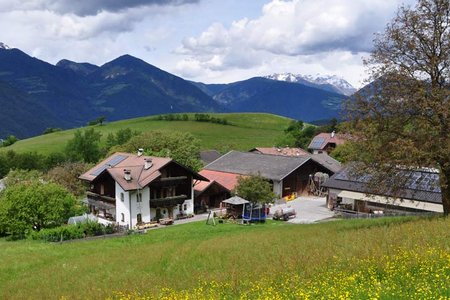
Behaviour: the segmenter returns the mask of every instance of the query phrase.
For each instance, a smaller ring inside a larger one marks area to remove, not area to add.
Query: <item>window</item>
[[[121,222],[125,222],[125,217],[124,213],[121,213]]]
[[[124,193],[120,193],[120,199],[123,203],[124,201]]]
[[[137,197],[137,202],[142,202],[142,193],[137,193],[136,199]]]
[[[138,225],[140,223],[142,223],[142,216],[139,212],[139,214],[137,214],[137,221]]]
[[[187,209],[187,204],[184,204],[184,209],[182,210],[186,211]]]

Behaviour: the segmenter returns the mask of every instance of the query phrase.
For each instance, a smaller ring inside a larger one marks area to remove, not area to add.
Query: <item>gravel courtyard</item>
[[[324,220],[332,218],[335,214],[326,207],[326,197],[299,197],[294,200],[290,201],[285,204],[276,204],[270,208],[270,212],[273,213],[278,209],[281,208],[291,207],[295,209],[296,213],[296,217],[287,222],[298,224],[306,224],[313,223]]]

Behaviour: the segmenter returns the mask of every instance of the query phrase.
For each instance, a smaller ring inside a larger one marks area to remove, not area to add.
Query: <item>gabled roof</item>
[[[439,182],[439,175],[437,172],[429,171],[423,171],[419,170],[417,171],[403,171],[408,178],[404,188],[399,191],[395,196],[406,199],[442,204],[442,197]],[[371,175],[358,176],[350,173],[349,168],[345,168],[331,177],[324,184],[325,187],[336,189],[365,193],[374,193],[369,190],[368,185],[371,179]],[[381,196],[386,196],[391,197],[393,194],[388,192]]]
[[[200,154],[200,158],[204,164],[208,164],[219,158],[221,155],[218,151],[214,150],[209,150],[205,151],[201,151]]]
[[[218,182],[214,180],[212,180],[208,182],[206,181],[196,181],[195,186],[194,184],[195,197],[197,197],[204,193],[206,191],[211,187],[214,188],[214,187],[217,188],[222,191],[230,192],[230,190],[226,188]]]
[[[326,153],[322,153],[320,154],[314,154],[310,155],[312,160],[313,160],[324,167],[331,171],[331,172],[336,173],[342,169],[342,164],[327,154]]]
[[[249,201],[242,198],[238,196],[234,196],[232,197],[222,201],[224,203],[230,204],[233,205],[241,205],[245,204],[250,203]]]
[[[256,153],[273,155],[288,156],[295,156],[295,157],[299,156],[310,155],[310,153],[305,150],[301,148],[297,148],[285,147],[281,148],[277,147],[257,147],[252,149],[248,152],[252,152]]]
[[[207,178],[211,181],[214,181],[218,183],[229,191],[233,190],[234,188],[237,184],[237,180],[240,175],[239,174],[222,172],[210,170],[204,170],[206,169],[199,171],[200,175],[201,175]]]
[[[150,156],[140,156],[127,153],[119,153],[121,152],[113,154],[80,176],[79,178],[90,182],[95,181],[100,176],[107,172],[125,191],[141,189],[161,176],[161,169],[171,163],[177,164],[193,175],[193,178],[201,180],[208,181],[208,179],[200,175],[194,171],[179,164],[170,158],[166,158]],[[131,175],[131,180],[127,181],[124,177],[124,170],[130,171]],[[145,160],[152,160],[152,165],[149,169],[145,169]]]
[[[257,174],[269,180],[280,181],[298,168],[311,158],[306,156],[294,157],[271,155],[264,155],[248,152],[231,151],[226,154],[215,161],[207,165],[204,169],[207,170],[244,175],[253,175]]]
[[[343,144],[346,140],[346,139],[343,134],[335,133],[337,134],[329,133],[319,133],[319,134],[315,136],[311,142],[308,147],[308,149],[317,150],[321,150],[325,149],[328,144],[333,143],[337,145],[339,145]]]
[[[326,168],[333,173],[337,172],[342,168],[341,163],[325,153],[317,154],[312,154],[306,151],[301,148],[292,148],[288,147],[284,148],[278,148],[274,147],[268,148],[258,147],[250,150],[249,152],[258,154],[269,155],[290,156],[294,157],[305,156],[311,157],[311,159]]]

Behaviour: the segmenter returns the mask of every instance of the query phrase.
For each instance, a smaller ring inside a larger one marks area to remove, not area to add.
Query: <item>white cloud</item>
[[[198,2],[200,0],[116,0],[89,0],[85,1],[81,0],[22,0],[18,1],[14,0],[3,0],[0,3],[0,11],[23,10],[21,11],[34,10],[46,10],[54,12],[58,14],[74,14],[80,16],[96,15],[102,12],[118,12],[132,8],[144,8],[150,6],[174,6]]]
[[[289,1],[273,0],[263,6],[261,15],[253,19],[245,18],[234,22],[227,27],[220,23],[213,24],[197,36],[184,39],[181,46],[177,49],[176,53],[186,56],[182,61],[188,60],[190,64],[178,63],[176,70],[183,75],[185,66],[197,65],[197,74],[203,69],[205,74],[210,71],[221,72],[236,70],[245,70],[251,68],[256,72],[260,70],[267,70],[270,74],[272,69],[280,69],[280,65],[286,67],[285,71],[295,72],[294,68],[304,68],[314,72],[333,71],[337,74],[351,79],[354,84],[358,84],[353,72],[362,73],[361,56],[366,55],[372,45],[373,33],[382,30],[395,12],[400,0],[389,1],[385,0],[360,0],[356,1],[348,0],[295,0]]]

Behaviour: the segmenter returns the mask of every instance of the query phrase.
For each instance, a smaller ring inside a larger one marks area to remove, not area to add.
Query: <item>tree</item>
[[[6,147],[11,145],[18,141],[18,140],[14,135],[10,135],[4,140],[3,141],[0,146]]]
[[[299,147],[304,149],[308,149],[307,148],[310,142],[316,133],[316,127],[310,125],[306,125],[301,121],[293,120],[289,125],[284,131],[285,135],[277,142],[277,146],[282,147],[290,146],[291,147]]]
[[[83,131],[79,130],[76,131],[73,138],[69,140],[66,146],[66,151],[67,157],[73,161],[83,161],[87,163],[93,163],[97,162],[101,155],[99,143],[101,137],[101,133],[97,132],[92,128],[90,128]]]
[[[4,180],[5,187],[9,187],[18,184],[28,182],[33,182],[37,181],[43,177],[42,173],[36,170],[30,170],[16,169],[9,171],[9,172]]]
[[[92,166],[86,163],[76,162],[66,162],[49,170],[45,177],[49,181],[56,183],[62,186],[76,196],[81,196],[85,194],[86,188],[85,184],[77,178],[82,174],[88,170]]]
[[[29,232],[33,230],[41,230],[39,229],[56,227],[61,225],[67,221],[69,217],[73,216],[83,211],[76,201],[75,197],[66,190],[58,185],[53,183],[44,183],[37,181],[22,183],[13,185],[5,189],[0,196],[0,233],[15,238],[23,238]]]
[[[420,168],[433,168],[439,171],[444,214],[448,215],[450,211],[450,84],[450,20],[450,2],[446,0],[419,0],[415,7],[402,6],[396,16],[387,26],[384,32],[376,36],[374,43],[374,49],[369,59],[365,62],[371,73],[372,84],[357,96],[348,106],[350,120],[349,129],[354,137],[352,159],[359,161],[358,168],[373,175],[372,184],[376,190],[385,189],[399,191],[407,180],[404,170],[408,171]]]
[[[149,155],[163,157],[170,157],[185,166],[197,171],[203,166],[200,160],[200,150],[199,141],[189,133],[175,132],[149,131],[151,132],[143,133],[130,139],[127,143],[122,146],[114,147],[112,151],[136,152],[140,148],[144,148],[145,154]]]
[[[96,119],[88,122],[87,125],[89,126],[98,125],[102,126],[104,122],[106,119],[106,117],[105,116],[101,116]]]
[[[249,201],[253,203],[271,203],[276,197],[272,190],[272,186],[269,182],[259,175],[253,175],[249,176],[238,176],[237,184],[233,192],[236,195]]]
[[[52,133],[62,131],[62,129],[61,128],[57,128],[49,127],[47,128],[43,131],[43,135]]]
[[[125,128],[123,129],[119,129],[117,132],[108,134],[106,140],[106,149],[109,150],[113,147],[118,145],[122,145],[126,143],[134,136],[136,136],[140,134],[141,133],[137,131],[133,131],[129,128]]]

